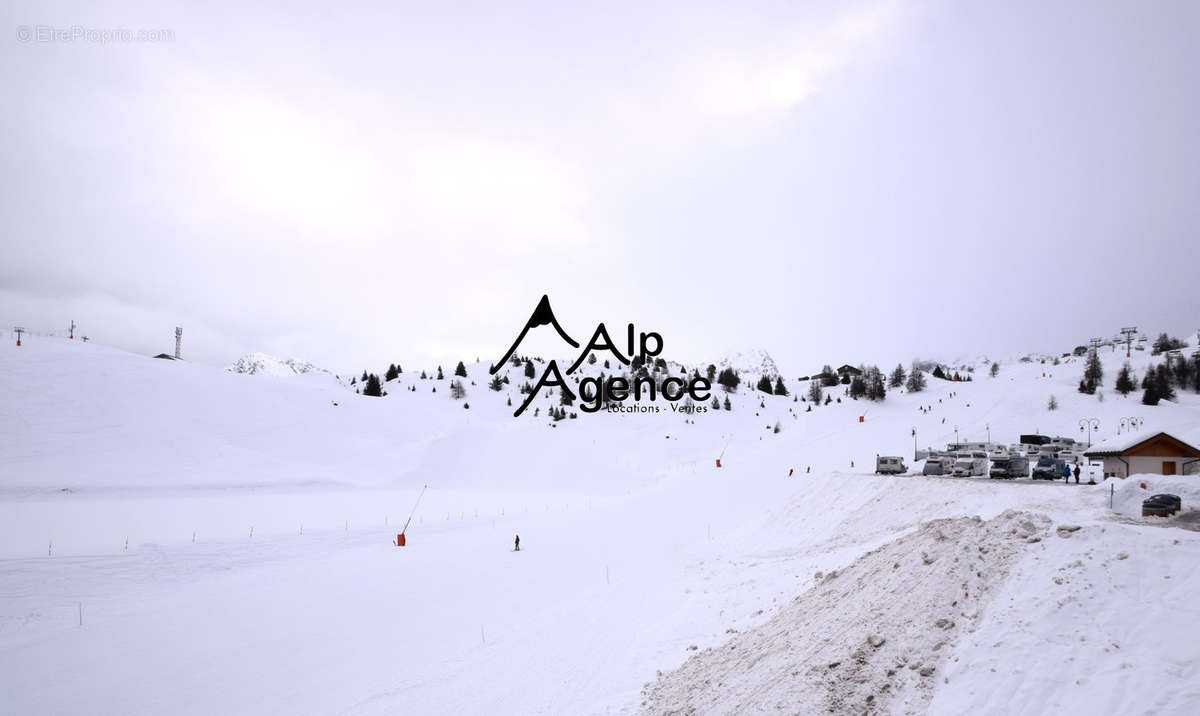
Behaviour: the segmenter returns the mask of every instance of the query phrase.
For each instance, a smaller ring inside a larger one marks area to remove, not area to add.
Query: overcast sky
[[[148,354],[172,348],[174,325],[185,326],[185,357],[224,366],[250,350],[300,357],[339,371],[501,356],[544,292],[567,330],[583,341],[599,321],[661,332],[669,356],[707,361],[727,351],[763,347],[792,375],[833,363],[1065,349],[1128,325],[1190,334],[1200,327],[1200,2],[1083,2],[635,3],[263,3],[3,3],[7,37],[0,44],[2,82],[0,321],[45,331],[77,322],[93,339]],[[173,40],[140,43],[45,35],[73,29],[169,30]]]

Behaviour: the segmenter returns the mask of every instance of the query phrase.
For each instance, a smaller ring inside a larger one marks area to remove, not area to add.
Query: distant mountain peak
[[[230,372],[252,375],[264,375],[274,377],[285,377],[313,372],[323,371],[309,362],[293,358],[282,359],[260,352],[253,352],[242,357],[225,369]]]
[[[737,372],[744,380],[748,377],[755,377],[766,376],[772,379],[780,377],[780,371],[771,356],[764,349],[752,349],[747,351],[730,353],[723,357],[717,364],[718,369],[731,368]]]

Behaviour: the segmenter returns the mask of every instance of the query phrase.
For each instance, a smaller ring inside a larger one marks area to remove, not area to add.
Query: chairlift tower
[[[181,344],[183,329],[180,327],[175,327],[175,345],[174,358],[177,360],[181,359]]]
[[[1126,357],[1129,358],[1131,354],[1131,349],[1134,339],[1134,337],[1137,333],[1137,327],[1123,327],[1120,332],[1121,335],[1125,337],[1125,341],[1127,346],[1127,352]],[[1198,331],[1198,336],[1200,336],[1200,331]]]
[[[72,318],[69,333],[69,339],[74,340],[74,331],[76,327],[75,321]]]

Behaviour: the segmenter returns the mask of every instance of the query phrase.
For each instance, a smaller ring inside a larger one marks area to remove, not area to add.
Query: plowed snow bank
[[[959,636],[973,630],[986,603],[1004,580],[1015,558],[1045,535],[1051,520],[1041,515],[1010,510],[989,521],[973,518],[942,519],[924,523],[914,532],[861,557],[842,572],[829,574],[763,625],[738,636],[723,646],[702,651],[646,689],[644,707],[653,714],[776,712],[790,713],[847,712],[923,712],[928,704],[941,665]]]

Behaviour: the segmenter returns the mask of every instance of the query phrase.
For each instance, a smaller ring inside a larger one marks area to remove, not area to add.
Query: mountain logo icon
[[[494,374],[512,357],[531,328],[546,325],[552,325],[560,337],[573,348],[578,348],[580,344],[569,335],[562,327],[555,315],[549,301],[548,295],[543,295],[532,313],[512,345],[501,359],[489,369],[489,373]]]

